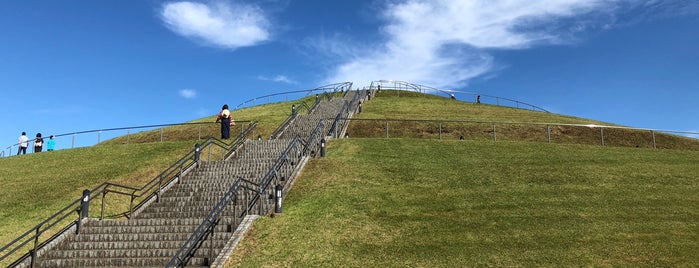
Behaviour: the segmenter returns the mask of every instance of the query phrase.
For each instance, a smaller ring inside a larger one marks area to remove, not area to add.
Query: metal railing
[[[76,146],[76,138],[80,135],[97,134],[95,144],[100,144],[103,140],[102,134],[109,132],[127,131],[126,135],[122,136],[126,140],[126,144],[131,143],[131,138],[136,135],[140,135],[149,131],[147,130],[132,133],[131,130],[147,129],[160,128],[157,135],[158,136],[151,140],[162,142],[168,140],[165,127],[180,126],[198,126],[196,134],[191,137],[200,140],[204,137],[208,137],[207,133],[214,132],[218,129],[218,125],[210,122],[195,122],[193,123],[178,123],[137,126],[110,128],[72,132],[68,133],[53,135],[56,139],[63,137],[71,137],[70,147],[65,147],[72,149],[80,146]],[[12,150],[20,145],[19,143],[15,143],[0,151],[0,157],[13,156]],[[250,123],[253,121],[247,120],[238,120],[242,133],[244,127],[244,123]],[[92,142],[88,142],[87,146],[91,146]],[[4,154],[7,150],[8,154]],[[210,128],[205,130],[204,128]],[[47,138],[44,139],[46,142]]]
[[[272,98],[283,96],[287,97],[283,100],[279,100],[278,102],[283,101],[289,101],[288,96],[291,95],[304,93],[301,95],[308,96],[316,92],[331,92],[346,91],[351,89],[352,82],[341,82],[318,87],[313,89],[302,90],[294,91],[290,91],[272,94],[262,96],[247,100],[241,103],[234,108],[236,109],[263,104],[267,104],[272,103]],[[264,102],[266,99],[266,103]]]
[[[454,120],[420,120],[398,119],[360,119],[345,118],[341,119],[355,122],[349,127],[353,137],[418,138],[489,140],[496,141],[500,140],[531,141],[554,143],[568,143],[597,144],[603,146],[621,146],[654,148],[699,149],[698,139],[677,135],[682,134],[699,135],[699,132],[638,128],[589,124],[518,122],[484,121]],[[690,142],[682,143],[685,139]]]
[[[239,191],[246,190],[254,192],[254,196],[246,202],[244,211],[240,213],[233,212],[234,217],[233,221],[237,226],[238,222],[236,218],[241,219],[253,212],[257,206],[257,215],[265,215],[269,209],[264,207],[271,202],[265,202],[270,191],[275,190],[269,186],[287,183],[281,188],[286,188],[290,181],[291,174],[284,174],[282,169],[286,165],[291,165],[292,169],[297,168],[303,157],[305,157],[303,140],[298,136],[293,139],[264,176],[259,184],[240,178],[238,178],[216,205],[212,209],[208,215],[190,236],[168,263],[165,267],[184,267],[209,237],[213,237],[214,228],[218,225],[221,219],[223,211],[229,206],[231,202],[236,202]],[[209,256],[208,259],[213,263],[213,256]],[[237,204],[238,203],[234,203],[234,210]]]
[[[310,107],[304,102],[300,102],[299,106],[294,105],[292,109],[292,113],[287,118],[278,128],[274,130],[270,136],[270,139],[277,139],[290,124],[295,120],[298,115],[300,110],[305,109],[307,113],[308,114],[309,114],[315,109],[316,105],[319,101],[320,100],[316,99],[314,106]]]
[[[328,136],[338,138],[344,134],[349,122],[346,118],[350,118],[357,110],[361,102],[360,97],[361,94],[358,90],[351,101],[346,101],[342,108],[335,118],[331,127],[328,133]],[[371,91],[368,92],[371,94]]]
[[[550,112],[538,106],[516,100],[490,95],[467,91],[451,90],[439,89],[423,85],[415,84],[401,81],[389,80],[376,80],[371,82],[369,88],[372,90],[380,90],[385,89],[409,91],[413,91],[423,93],[439,95],[443,95],[447,97],[456,98],[455,94],[470,95],[472,102],[493,104],[493,105],[513,107],[518,108],[549,113]]]
[[[210,237],[213,237],[215,228],[219,223],[221,215],[228,206],[232,202],[236,205],[239,189],[243,180],[242,178],[237,178],[234,183],[209,213],[203,221],[195,230],[188,239],[166,265],[166,267],[183,267],[187,265],[189,261],[203,244],[206,239]],[[209,260],[214,260],[210,254]],[[212,249],[208,252],[212,255]],[[213,246],[213,241],[209,244]]]
[[[222,157],[230,155],[243,144],[245,137],[250,134],[257,125],[256,121],[250,125],[238,138],[229,144],[214,138],[210,138],[201,145],[197,145],[194,149],[178,160],[164,171],[141,187],[133,187],[107,182],[102,183],[91,190],[86,190],[87,196],[81,197],[15,239],[0,249],[0,263],[26,246],[31,245],[30,251],[17,259],[8,266],[15,266],[30,258],[32,268],[38,253],[55,240],[71,230],[79,233],[81,224],[87,214],[81,211],[83,203],[88,203],[102,195],[100,219],[104,219],[106,193],[112,193],[130,197],[129,210],[113,216],[131,218],[141,208],[151,202],[157,202],[161,193],[170,185],[176,181],[179,182],[183,176],[196,166],[200,159],[202,151],[214,147],[222,147]],[[70,221],[70,217],[77,211],[79,216],[76,221]],[[135,204],[136,199],[145,197]],[[66,226],[59,226],[67,222]],[[59,231],[53,228],[60,227]]]

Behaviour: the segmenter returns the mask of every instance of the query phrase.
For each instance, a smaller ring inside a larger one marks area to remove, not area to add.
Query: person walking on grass
[[[41,133],[37,133],[34,142],[34,152],[37,153],[41,152],[43,148],[43,139]]]
[[[29,145],[29,140],[27,136],[26,137],[26,132],[22,132],[20,137],[19,138],[18,143],[19,145],[17,155],[24,154],[26,154],[27,149]]]
[[[221,121],[221,139],[229,139],[230,137],[230,126],[235,125],[235,123],[232,119],[231,117],[231,113],[228,108],[228,104],[224,104],[221,111],[218,116],[216,120],[217,123]]]

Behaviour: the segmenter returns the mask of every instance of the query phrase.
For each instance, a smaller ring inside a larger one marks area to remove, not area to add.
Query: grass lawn
[[[22,233],[28,230],[80,197],[83,190],[92,188],[106,181],[139,187],[156,176],[193,148],[194,141],[171,142],[123,145],[100,145],[91,147],[23,155],[15,157],[0,158],[0,201],[0,244],[4,245]],[[94,217],[99,217],[99,202],[93,202],[91,213]],[[128,199],[121,207],[128,210]]]
[[[689,151],[512,142],[442,141],[418,139],[346,139],[329,142],[327,158],[311,160],[284,202],[284,214],[273,218],[265,217],[258,220],[230,259],[228,267],[303,267],[314,266],[337,267],[410,267],[531,266],[565,267],[576,266],[618,266],[635,267],[676,266],[695,267],[699,265],[699,152]]]

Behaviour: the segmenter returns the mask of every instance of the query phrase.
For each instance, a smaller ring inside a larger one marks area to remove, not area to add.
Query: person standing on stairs
[[[221,121],[221,139],[229,139],[230,137],[230,126],[235,125],[235,123],[232,119],[231,117],[231,113],[228,108],[228,104],[224,104],[221,111],[218,116],[216,120],[217,123]]]

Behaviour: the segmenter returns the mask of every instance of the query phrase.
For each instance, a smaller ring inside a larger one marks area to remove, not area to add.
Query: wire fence
[[[565,143],[646,148],[669,149],[699,150],[699,140],[681,135],[699,135],[698,132],[634,128],[626,127],[597,125],[589,124],[538,123],[524,122],[497,122],[453,120],[414,120],[392,119],[360,119],[344,118],[352,122],[347,131],[347,136],[362,138],[417,138],[463,140],[518,141],[553,143]]]

